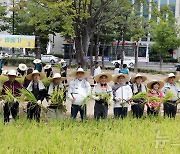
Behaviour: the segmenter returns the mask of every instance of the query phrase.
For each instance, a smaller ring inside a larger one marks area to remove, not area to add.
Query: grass
[[[2,121],[0,124],[0,138],[1,142],[0,147],[0,153],[16,153],[20,154],[29,153],[39,153],[37,154],[46,153],[60,153],[69,154],[73,153],[77,154],[82,153],[82,154],[93,153],[101,154],[108,153],[125,153],[123,154],[136,153],[138,154],[143,153],[180,153],[180,142],[179,138],[180,134],[180,117],[177,117],[176,120],[160,117],[155,118],[135,119],[129,117],[123,120],[119,119],[115,120],[114,119],[110,119],[99,121],[90,120],[82,122],[74,121],[68,119],[57,121],[50,121],[47,123],[42,122],[39,124],[35,122],[30,122],[25,119],[21,119],[15,122],[9,123],[8,125],[4,125]],[[164,141],[165,145],[162,146]]]

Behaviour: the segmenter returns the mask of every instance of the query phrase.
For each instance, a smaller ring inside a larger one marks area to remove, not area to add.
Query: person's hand
[[[97,96],[94,96],[93,98],[94,100],[99,101],[101,99]]]
[[[73,104],[76,100],[75,98],[74,98],[70,100],[72,101]]]
[[[119,102],[120,100],[121,102],[121,98],[115,97],[115,100]]]
[[[40,105],[42,104],[40,99],[39,101],[38,99],[37,104]]]
[[[51,105],[52,103],[50,99],[48,102],[48,105]]]

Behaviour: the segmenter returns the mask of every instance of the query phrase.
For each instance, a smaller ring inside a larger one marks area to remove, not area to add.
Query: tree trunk
[[[117,61],[119,58],[118,54],[119,55],[118,51],[119,49],[120,40],[119,38],[117,43],[116,50],[116,57]]]
[[[92,39],[90,46],[90,70],[92,76],[93,73],[93,56],[94,42],[92,37],[91,41]]]
[[[124,52],[125,40],[123,39],[122,43],[121,56],[121,68],[122,68],[124,61]]]
[[[67,67],[71,68],[72,58],[72,44],[70,44],[69,47],[69,66]]]
[[[41,59],[41,55],[40,46],[40,33],[38,31],[36,34],[36,51],[35,55],[36,53],[36,58],[39,59]]]
[[[104,65],[104,53],[105,53],[105,49],[106,49],[106,43],[104,43],[103,50],[102,50],[102,69],[105,69],[105,65]],[[106,42],[106,41],[105,41]]]
[[[138,56],[139,46],[139,42],[137,42],[137,45],[135,47],[135,61],[134,72],[137,73],[138,71]]]
[[[95,43],[95,61],[97,62],[98,61],[99,49],[99,38],[100,32],[98,28],[98,30],[97,37]]]
[[[162,68],[163,60],[162,55],[160,55],[160,72],[162,72]]]

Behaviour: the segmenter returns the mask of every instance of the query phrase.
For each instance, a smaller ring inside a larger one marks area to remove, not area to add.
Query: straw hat
[[[21,77],[17,75],[19,74],[14,70],[10,70],[6,72],[7,73],[3,75],[8,76],[12,76]]]
[[[168,82],[168,79],[172,77],[175,77],[175,79],[177,82],[180,78],[180,76],[176,76],[174,73],[170,73],[169,72],[168,77],[167,77],[163,80],[166,82]]]
[[[142,77],[142,82],[145,82],[147,79],[147,77],[142,75],[138,73],[133,77],[132,76],[131,82],[134,83],[136,78],[141,77]]]
[[[52,67],[51,66],[50,64],[46,64],[44,67],[44,69],[48,69]]]
[[[159,89],[162,89],[164,86],[164,82],[156,80],[154,80],[150,82],[147,84],[147,87],[150,89],[152,89],[152,84],[157,82],[157,84],[158,82],[160,86]]]
[[[2,73],[2,75],[7,75],[8,71],[9,70],[3,70]]]
[[[60,79],[60,81],[66,80],[68,78],[64,77],[61,77],[60,73],[55,73],[51,79],[50,78],[51,83],[54,79]]]
[[[27,70],[27,66],[25,64],[21,63],[22,64],[19,64],[18,68],[22,71],[26,71]]]
[[[96,76],[95,76],[94,80],[97,82],[99,82],[100,77],[105,76],[107,76],[108,80],[107,82],[110,82],[112,79],[112,75],[108,73],[103,73],[105,72],[101,73]]]
[[[84,71],[83,68],[78,68],[78,69],[70,74],[72,75],[70,76],[75,77],[78,72],[80,72],[84,73],[84,76],[87,75],[87,72]]]
[[[62,60],[61,58],[60,63],[66,63],[66,62],[63,58]]]
[[[112,81],[116,83],[119,77],[122,76],[125,78],[125,82],[129,81],[130,77],[126,74],[120,73],[120,74],[113,76]]]
[[[32,62],[36,64],[38,63],[41,63],[41,60],[40,59],[36,59]]]
[[[45,78],[45,74],[43,73],[41,73],[37,70],[35,70],[30,74],[25,77],[29,80],[32,80],[34,74],[39,74],[40,76],[40,80],[44,79]]]

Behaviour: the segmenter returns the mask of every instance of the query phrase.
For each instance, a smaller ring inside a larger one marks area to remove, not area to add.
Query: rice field
[[[30,122],[25,119],[21,118],[8,124],[4,125],[2,119],[0,119],[0,153],[7,154],[22,154],[31,153],[44,154],[48,153],[67,154],[91,154],[95,153],[100,154],[117,154],[121,153],[125,154],[134,153],[132,154],[151,153],[176,153],[174,154],[180,153],[180,117],[178,117],[174,120],[175,119],[171,119],[160,117],[155,117],[140,119],[135,119],[131,117],[127,117],[125,120],[119,119],[109,119],[97,121],[90,119],[86,121],[82,122],[78,121],[79,120],[74,121],[70,119],[64,119],[57,121],[52,120],[46,123],[42,121],[42,123]]]

